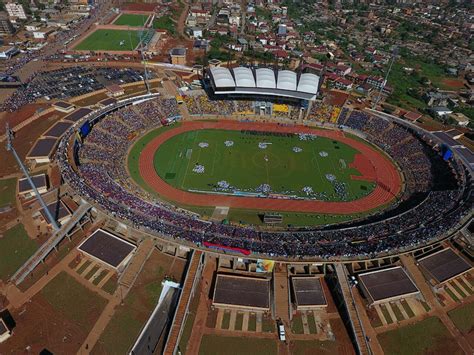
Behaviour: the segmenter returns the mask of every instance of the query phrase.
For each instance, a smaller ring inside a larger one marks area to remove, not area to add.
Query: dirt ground
[[[0,344],[0,353],[37,353],[46,348],[53,353],[62,354],[71,354],[76,352],[87,335],[87,331],[70,321],[54,310],[40,293],[23,307],[14,311],[12,315],[16,323],[14,330],[14,335],[4,343]],[[26,351],[29,346],[31,351]]]
[[[15,132],[14,146],[21,159],[24,160],[28,152],[39,137],[56,122],[59,118],[58,114],[52,113],[38,119],[28,125],[17,132]],[[6,151],[6,147],[3,141],[0,145],[0,177],[2,177],[19,172],[20,170],[12,154]]]
[[[17,125],[30,117],[40,110],[50,106],[47,104],[30,104],[23,106],[20,110],[11,113],[7,112],[0,114],[0,135],[3,135],[5,132],[5,124],[8,123],[11,128]]]
[[[459,89],[464,87],[464,83],[462,80],[456,79],[451,79],[445,78],[447,79],[443,79],[442,82],[445,86],[455,89]]]

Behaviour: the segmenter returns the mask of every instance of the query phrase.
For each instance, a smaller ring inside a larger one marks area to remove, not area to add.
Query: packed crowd
[[[236,111],[234,103],[232,100],[221,100],[217,101],[209,99],[209,97],[204,93],[201,95],[190,95],[185,97],[184,100],[188,108],[189,113],[192,115],[221,115],[219,116],[232,115]]]
[[[131,112],[128,108],[124,108],[105,118],[95,125],[80,153],[79,174],[72,168],[67,159],[66,138],[61,141],[57,156],[64,179],[80,194],[89,200],[101,206],[115,217],[128,221],[135,227],[158,233],[162,236],[201,246],[203,242],[208,242],[246,249],[261,255],[297,258],[307,257],[337,258],[373,255],[405,247],[413,247],[439,237],[456,224],[471,209],[470,190],[463,190],[461,182],[456,188],[429,192],[424,200],[413,208],[391,218],[389,223],[383,221],[352,227],[333,229],[329,227],[311,228],[278,232],[260,231],[254,228],[228,225],[200,220],[197,216],[151,198],[133,186],[116,166],[115,161],[123,161],[130,142],[126,137],[131,133],[132,128],[127,123],[130,119],[129,114],[137,113],[133,120],[142,120],[144,129],[159,125],[159,120],[152,120],[143,113],[149,111],[152,103],[136,104]],[[363,117],[364,124],[356,126],[363,130],[372,118]],[[164,100],[153,100],[154,104],[159,106]],[[399,131],[386,137],[398,137]],[[355,122],[355,115],[348,123]]]
[[[363,132],[367,135],[369,140],[377,145],[389,154],[401,167],[405,174],[408,191],[410,193],[427,191],[431,188],[432,177],[430,160],[425,153],[425,147],[421,141],[406,129],[394,123],[382,118],[360,111],[352,111],[348,118],[343,120],[339,120],[338,124]]]

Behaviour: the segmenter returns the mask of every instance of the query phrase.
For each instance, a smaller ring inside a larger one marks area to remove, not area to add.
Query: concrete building
[[[186,63],[186,48],[173,48],[170,52],[171,62],[172,64],[179,65],[185,65]]]
[[[0,36],[5,36],[13,34],[15,31],[15,29],[9,19],[7,15],[3,13],[1,13],[0,16]]]
[[[19,53],[19,49],[13,46],[0,46],[0,59],[9,59],[18,53]]]
[[[5,7],[7,12],[10,18],[17,18],[22,20],[26,20],[27,16],[21,4],[14,2],[10,2],[5,5]]]

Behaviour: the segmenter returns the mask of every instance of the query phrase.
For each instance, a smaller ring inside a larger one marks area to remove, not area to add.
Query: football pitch
[[[114,25],[119,25],[135,27],[143,27],[148,19],[148,15],[132,14],[122,14],[114,21]]]
[[[182,133],[172,137],[163,143],[155,153],[154,162],[155,169],[159,176],[170,185],[182,190],[194,192],[248,196],[278,196],[329,201],[353,201],[370,194],[376,186],[374,182],[352,179],[352,176],[361,176],[360,172],[350,166],[359,151],[341,142],[313,134],[309,135],[279,133],[212,129],[201,129]]]
[[[99,51],[103,50],[114,51],[132,51],[137,47],[140,42],[140,31],[98,29],[92,33],[81,42],[73,49],[78,50],[84,50]]]

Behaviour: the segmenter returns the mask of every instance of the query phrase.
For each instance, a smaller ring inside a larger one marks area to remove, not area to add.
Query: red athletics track
[[[185,205],[208,206],[226,206],[238,208],[280,211],[291,211],[342,214],[347,214],[365,212],[390,202],[401,191],[401,178],[395,166],[385,156],[368,145],[362,142],[345,136],[342,131],[324,130],[317,130],[302,126],[286,126],[270,123],[241,122],[226,120],[210,122],[197,121],[184,122],[178,127],[162,133],[145,146],[139,157],[139,168],[141,176],[148,185],[165,198]],[[360,152],[351,166],[356,167],[363,175],[365,179],[378,182],[376,188],[367,196],[355,201],[345,202],[334,202],[307,200],[282,200],[266,198],[240,197],[200,193],[196,193],[180,190],[168,184],[158,176],[154,167],[154,156],[156,151],[161,144],[170,138],[181,133],[201,129],[254,130],[294,133],[314,133],[320,136],[340,141],[354,148]]]

